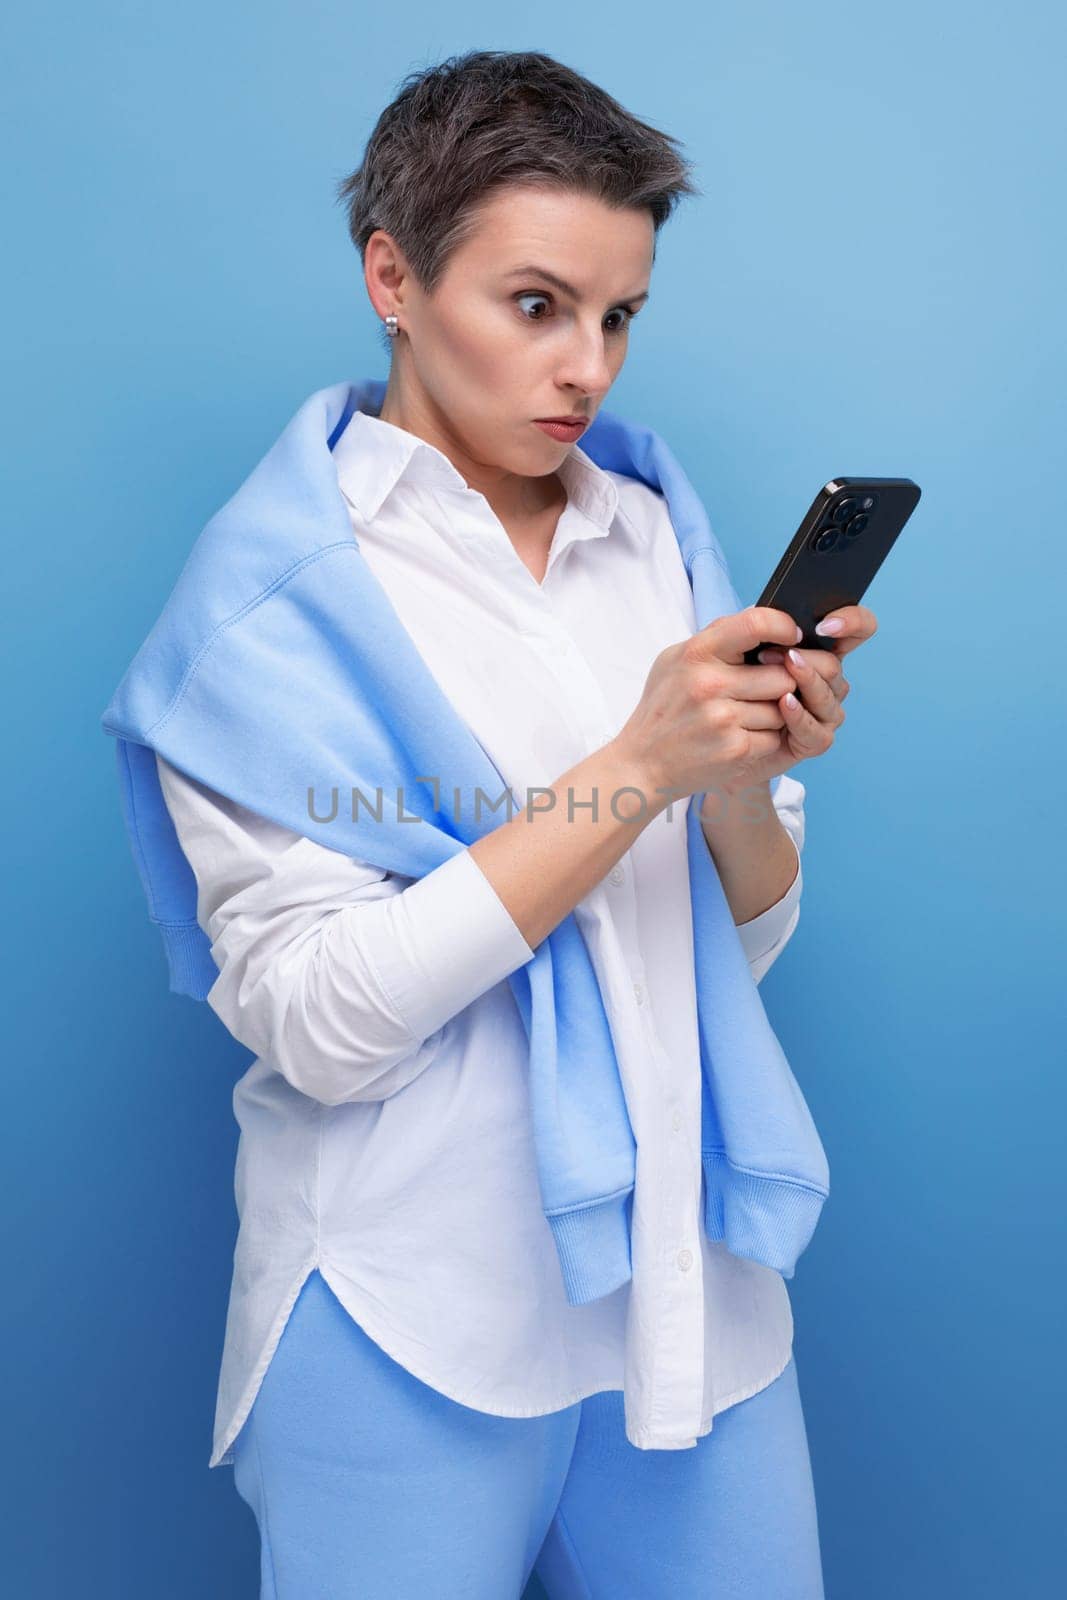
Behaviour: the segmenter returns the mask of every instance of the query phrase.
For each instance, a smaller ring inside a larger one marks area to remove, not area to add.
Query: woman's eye
[[[633,319],[634,313],[626,307],[619,307],[608,313],[608,317],[617,317],[621,315],[622,320],[609,327],[609,332],[622,333]],[[529,300],[540,301],[546,305],[550,303],[550,296],[540,292],[526,291],[515,297],[518,302]],[[524,319],[533,322],[545,320],[545,313],[531,316],[523,312]]]
[[[538,300],[547,303],[548,297],[542,294],[534,292],[526,292],[521,294],[516,298],[520,301],[525,300]],[[530,320],[534,321],[543,320],[543,317],[538,316],[536,317],[526,317],[526,320]]]

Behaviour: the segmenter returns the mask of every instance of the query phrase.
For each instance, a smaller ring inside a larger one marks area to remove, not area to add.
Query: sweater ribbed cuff
[[[196,920],[189,922],[157,922],[162,937],[169,970],[169,989],[202,1001],[219,976],[219,970],[212,956],[210,941]]]
[[[793,1278],[796,1262],[813,1235],[828,1191],[793,1181],[754,1174],[732,1166],[722,1152],[703,1151],[702,1156],[706,1188],[705,1207],[705,1229],[708,1239],[724,1242],[731,1253],[774,1268],[786,1279]]]
[[[558,1212],[547,1217],[555,1241],[568,1302],[575,1306],[606,1296],[631,1278],[630,1227],[633,1190],[631,1186],[600,1201],[571,1210]]]

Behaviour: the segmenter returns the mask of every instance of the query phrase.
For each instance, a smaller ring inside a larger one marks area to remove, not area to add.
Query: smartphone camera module
[[[859,505],[856,497],[846,497],[836,503],[831,513],[831,522],[839,526],[848,522],[859,509]]]
[[[870,520],[870,515],[876,503],[876,497],[872,495],[867,495],[851,504],[860,506],[857,514],[852,516],[843,530],[846,540],[852,540],[866,528]]]

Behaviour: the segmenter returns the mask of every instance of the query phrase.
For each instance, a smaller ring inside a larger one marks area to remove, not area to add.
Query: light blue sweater
[[[204,526],[159,616],[103,713],[103,729],[115,737],[124,818],[151,915],[164,937],[172,991],[204,999],[218,974],[208,939],[196,920],[197,888],[161,795],[154,753],[228,798],[308,838],[391,872],[418,879],[499,823],[491,803],[509,788],[440,689],[359,549],[330,453],[355,409],[379,413],[385,382],[339,383],[311,394],[234,495]],[[828,1191],[828,1164],[811,1115],[764,1009],[699,822],[700,796],[693,796],[686,811],[702,1075],[702,1159],[706,1181],[707,1237],[790,1278],[814,1230]],[[578,923],[571,912],[508,979],[529,1036],[531,1110],[543,1210],[554,1235],[569,1303],[580,1304],[606,1295],[630,1277],[629,1204],[635,1180],[635,1147],[604,1003]],[[599,466],[637,478],[664,494],[692,587],[698,628],[741,605],[699,498],[667,446],[656,434],[602,410],[583,437],[582,447]],[[339,798],[332,821],[312,819],[329,811],[334,787]],[[429,774],[441,777],[436,808]],[[352,791],[365,797],[353,821]]]

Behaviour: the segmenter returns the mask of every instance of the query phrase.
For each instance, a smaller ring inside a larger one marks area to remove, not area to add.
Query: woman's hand
[[[850,688],[842,673],[839,659],[876,631],[874,615],[861,606],[844,607],[832,614],[844,624],[834,649],[798,651],[800,662],[791,662],[786,652],[801,635],[790,615],[775,608],[754,606],[719,618],[679,644],[667,647],[652,664],[641,700],[616,739],[654,793],[674,797],[714,790],[728,796],[770,780],[804,759],[826,752],[845,716],[842,703]],[[744,662],[744,653],[767,640],[780,642],[781,651],[761,651],[762,666]],[[801,690],[805,704],[788,699],[794,689]]]

